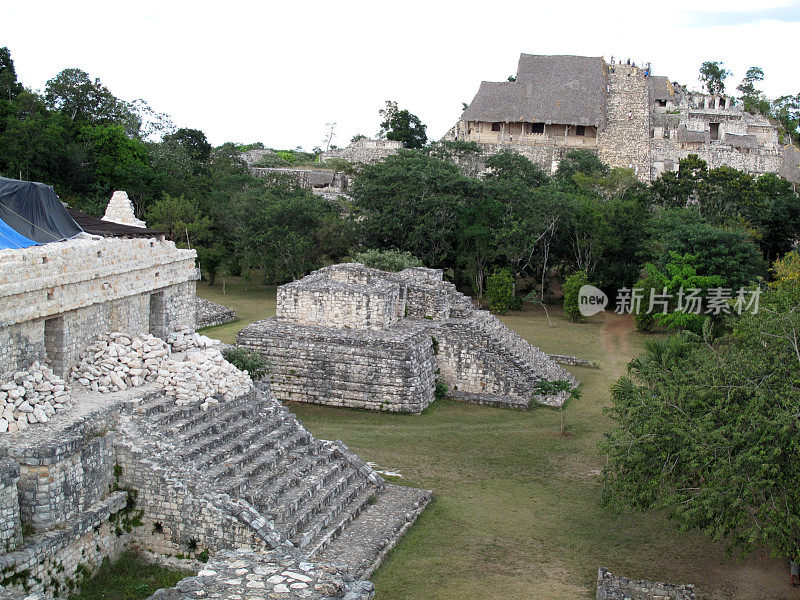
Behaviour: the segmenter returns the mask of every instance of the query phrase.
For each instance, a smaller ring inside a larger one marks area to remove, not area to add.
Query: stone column
[[[22,538],[17,483],[20,476],[20,469],[18,464],[10,459],[1,459],[0,464],[0,553],[13,551],[20,544]]]

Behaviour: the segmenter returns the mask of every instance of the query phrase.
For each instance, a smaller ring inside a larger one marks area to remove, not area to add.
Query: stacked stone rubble
[[[30,425],[48,422],[56,413],[68,410],[71,406],[71,395],[66,382],[52,372],[49,367],[36,361],[27,370],[8,373],[0,378],[0,433],[12,433],[24,430]]]
[[[146,334],[136,336],[115,332],[104,335],[91,345],[79,364],[73,369],[72,379],[87,389],[103,393],[116,392],[154,382],[163,388],[165,395],[180,405],[198,404],[204,410],[220,401],[230,400],[247,392],[253,386],[249,376],[226,361],[219,350],[217,341],[197,334],[190,330],[182,330],[169,336],[173,346],[156,337]],[[173,351],[188,353],[180,360],[174,359]]]
[[[101,337],[89,347],[80,362],[72,371],[72,380],[78,382],[85,388],[104,393],[120,391],[156,380],[162,365],[170,357],[171,351],[167,343],[160,339],[150,335],[133,336],[119,332],[113,332]]]
[[[199,403],[203,410],[221,401],[229,401],[247,392],[253,386],[247,371],[241,371],[226,361],[218,350],[210,348],[192,353],[183,361],[168,360],[159,368],[157,382],[164,389],[167,396],[174,398],[177,405],[189,405]]]
[[[230,308],[209,300],[197,296],[195,302],[196,310],[195,325],[197,329],[229,323],[236,320],[236,314],[234,310]]]

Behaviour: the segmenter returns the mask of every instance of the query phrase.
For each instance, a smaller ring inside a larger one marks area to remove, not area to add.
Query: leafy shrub
[[[576,322],[581,320],[582,316],[579,309],[578,297],[581,287],[589,283],[586,272],[581,270],[570,275],[562,285],[563,299],[563,308],[564,312],[572,321]]]
[[[522,303],[521,299],[515,297],[514,293],[515,287],[515,280],[510,271],[504,269],[489,276],[487,283],[486,297],[491,311],[498,314],[505,314],[508,310],[519,309]]]
[[[440,379],[436,379],[435,385],[434,396],[435,400],[441,400],[446,398],[449,389],[446,383]]]
[[[424,266],[422,261],[408,252],[394,249],[388,250],[372,249],[357,253],[353,259],[369,267],[391,272],[397,272],[407,268],[418,267]]]
[[[260,352],[243,348],[234,347],[223,350],[223,355],[226,360],[241,370],[247,370],[253,380],[259,380],[267,374],[269,367],[266,357]]]

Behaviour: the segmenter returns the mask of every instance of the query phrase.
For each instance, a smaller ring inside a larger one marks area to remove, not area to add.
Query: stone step
[[[232,413],[230,417],[239,416],[236,420],[227,420],[206,422],[200,427],[190,430],[183,436],[183,440],[193,440],[193,442],[185,445],[181,454],[189,460],[210,452],[236,436],[245,436],[248,430],[252,429],[257,422],[262,432],[277,430],[284,421],[282,416],[271,416],[265,418],[259,415],[255,417],[246,411],[241,413]]]
[[[305,458],[316,461],[320,464],[324,464],[324,457],[318,456],[318,452],[323,443],[314,439],[311,443],[297,446],[289,452],[282,453],[273,449],[258,454],[256,459],[250,462],[233,477],[219,486],[221,492],[246,498],[252,504],[259,490],[294,466],[299,464]]]
[[[306,445],[308,441],[307,435],[298,430],[287,436],[255,444],[241,454],[213,469],[208,473],[224,487],[229,487],[231,479],[237,480],[243,483],[237,487],[242,490],[249,496],[248,490],[253,489],[253,482],[245,480],[240,476],[240,471],[245,470],[252,464],[259,463],[258,469],[262,471],[272,468],[278,468],[279,464],[293,451],[299,446]]]
[[[277,522],[284,523],[290,520],[293,515],[298,512],[305,502],[321,489],[328,485],[331,480],[337,478],[343,473],[347,472],[348,465],[344,459],[337,457],[321,467],[308,460],[308,465],[299,465],[298,470],[280,479],[263,491],[257,500],[257,505],[261,511],[270,515]]]
[[[326,447],[325,443],[315,439],[311,444],[300,447],[293,452],[278,456],[278,462],[274,469],[261,471],[248,488],[247,497],[249,501],[255,505],[268,505],[268,499],[277,497],[302,477],[306,473],[315,466],[322,468],[334,459],[335,454],[333,450]]]
[[[353,469],[345,469],[335,478],[309,495],[305,495],[295,511],[288,517],[283,520],[276,519],[276,526],[283,525],[283,533],[290,538],[294,538],[295,534],[316,517],[322,514],[330,514],[330,520],[335,516],[363,490],[368,486],[368,481]]]
[[[258,425],[254,425],[249,429],[247,434],[214,449],[210,452],[195,459],[195,463],[199,465],[205,465],[207,474],[214,480],[230,475],[231,471],[248,460],[255,460],[259,453],[271,448],[283,448],[285,454],[294,443],[303,438],[303,434],[295,430],[295,425],[290,422],[284,422],[276,429],[265,435]]]
[[[412,524],[430,501],[432,495],[430,491],[404,487],[386,483],[384,488],[378,490],[374,501],[368,501],[375,491],[368,489],[366,494],[367,500],[355,518],[339,531],[333,526],[323,531],[322,535],[304,547],[306,556],[322,562],[334,561],[345,565],[350,575],[359,578],[369,578],[389,551]]]
[[[334,503],[317,512],[313,517],[297,529],[290,539],[297,547],[304,548],[310,545],[317,548],[321,547],[336,535],[362,511],[376,493],[377,489],[374,485],[368,484],[365,480],[357,478],[344,493],[340,494]]]
[[[162,424],[165,430],[171,435],[202,435],[207,423],[222,423],[235,419],[244,414],[254,415],[261,410],[269,410],[257,402],[249,401],[240,401],[224,402],[205,411],[200,410],[197,406],[181,407],[184,409],[181,416]]]
[[[137,406],[133,407],[131,412],[139,418],[149,418],[165,412],[171,408],[175,407],[174,399],[166,397],[166,396],[160,393],[153,398],[147,399]]]

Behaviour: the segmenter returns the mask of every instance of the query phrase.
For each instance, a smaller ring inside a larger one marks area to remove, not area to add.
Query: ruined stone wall
[[[117,456],[121,485],[137,491],[137,508],[143,511],[141,518],[142,526],[133,530],[134,542],[154,552],[167,555],[196,553],[206,550],[213,553],[226,548],[246,548],[261,551],[274,547],[265,536],[258,535],[258,530],[267,527],[267,522],[252,508],[244,503],[240,505],[223,494],[214,494],[210,487],[198,485],[197,476],[187,473],[181,478],[181,468],[172,468],[150,449],[143,447],[129,437],[121,437],[117,446]]]
[[[55,372],[63,375],[74,364],[81,352],[98,333],[115,329],[133,333],[157,330],[162,336],[172,331],[194,326],[194,251],[178,250],[173,243],[153,239],[83,238],[19,250],[0,250],[0,373],[25,368],[35,360],[52,359]],[[160,305],[150,300],[153,295],[161,299]],[[154,316],[153,306],[163,313]]]
[[[42,361],[46,358],[44,338],[44,321],[32,321],[4,327],[0,325],[0,375],[7,372],[25,368],[37,361]]]
[[[424,325],[409,327],[395,327],[382,331],[343,329],[295,324],[279,318],[271,318],[251,324],[240,332],[237,338],[237,346],[260,351],[267,355],[270,363],[270,390],[279,401],[297,401],[396,412],[420,412],[432,401],[435,382],[435,364],[431,338],[424,330]]]
[[[616,65],[609,71],[609,92],[607,108],[607,128],[599,133],[599,157],[606,163],[613,167],[631,168],[641,181],[649,182],[651,177],[650,146],[650,94],[647,79],[639,68],[628,65]]]
[[[250,172],[257,177],[268,177],[276,175],[290,176],[302,188],[311,190],[315,194],[334,197],[339,194],[345,194],[351,182],[349,176],[342,172],[318,169],[270,167],[251,167]]]
[[[20,472],[18,464],[10,459],[0,460],[0,550],[7,552],[14,550],[22,540],[21,525],[17,485]]]
[[[128,518],[126,492],[115,492],[83,513],[80,519],[69,523],[64,528],[52,530],[26,538],[17,550],[0,555],[0,574],[5,588],[30,594],[34,593],[45,594],[56,597],[65,597],[76,590],[82,581],[91,577],[105,560],[115,561],[129,543],[130,533],[121,526],[122,521]]]
[[[362,282],[357,280],[337,279],[335,273],[330,278],[323,274],[315,275],[279,287],[277,294],[277,317],[301,324],[321,325],[331,327],[378,330],[387,328],[397,321],[396,307],[399,300],[400,290],[398,285],[386,281]]]
[[[249,325],[238,334],[237,345],[265,353],[270,363],[271,389],[278,399],[401,412],[419,412],[431,401],[437,370],[455,397],[472,402],[528,408],[532,400],[546,404],[559,405],[569,393],[540,397],[533,390],[541,379],[575,381],[571,376],[540,350],[530,345],[489,313],[475,309],[471,300],[442,279],[442,270],[415,268],[395,273],[382,272],[354,262],[322,268],[303,279],[279,288],[277,317]]]
[[[20,531],[21,524],[28,525],[33,532],[22,539],[16,534],[17,543],[0,550],[0,571],[5,584],[12,589],[68,596],[82,578],[91,576],[104,559],[114,560],[128,543],[135,516],[127,491],[118,490],[114,469],[116,459],[113,446],[114,434],[111,428],[119,415],[113,409],[93,413],[91,418],[79,418],[62,428],[30,430],[24,435],[6,439],[0,449],[3,464],[9,464],[18,475],[18,481],[13,485],[14,499],[19,501],[16,518],[13,504],[3,493],[1,503],[5,514],[10,509],[12,527]],[[0,477],[3,492],[11,492],[4,472]],[[4,514],[3,531],[7,528]]]
[[[0,455],[11,459],[19,465],[20,478],[17,486],[19,491],[21,520],[39,532],[62,528],[79,517],[84,511],[108,495],[110,489],[114,487],[114,473],[115,457],[113,428],[118,412],[95,413],[91,420],[80,421],[64,430],[41,429],[17,439],[10,439],[0,450]]]
[[[364,163],[368,164],[380,161],[396,153],[403,148],[402,142],[387,140],[360,140],[351,144],[344,148],[333,149],[323,153],[320,157],[322,161],[333,159],[342,159],[354,163]]]
[[[236,314],[234,310],[226,306],[198,297],[195,298],[196,316],[196,321],[195,325],[197,329],[229,323],[236,320]]]

